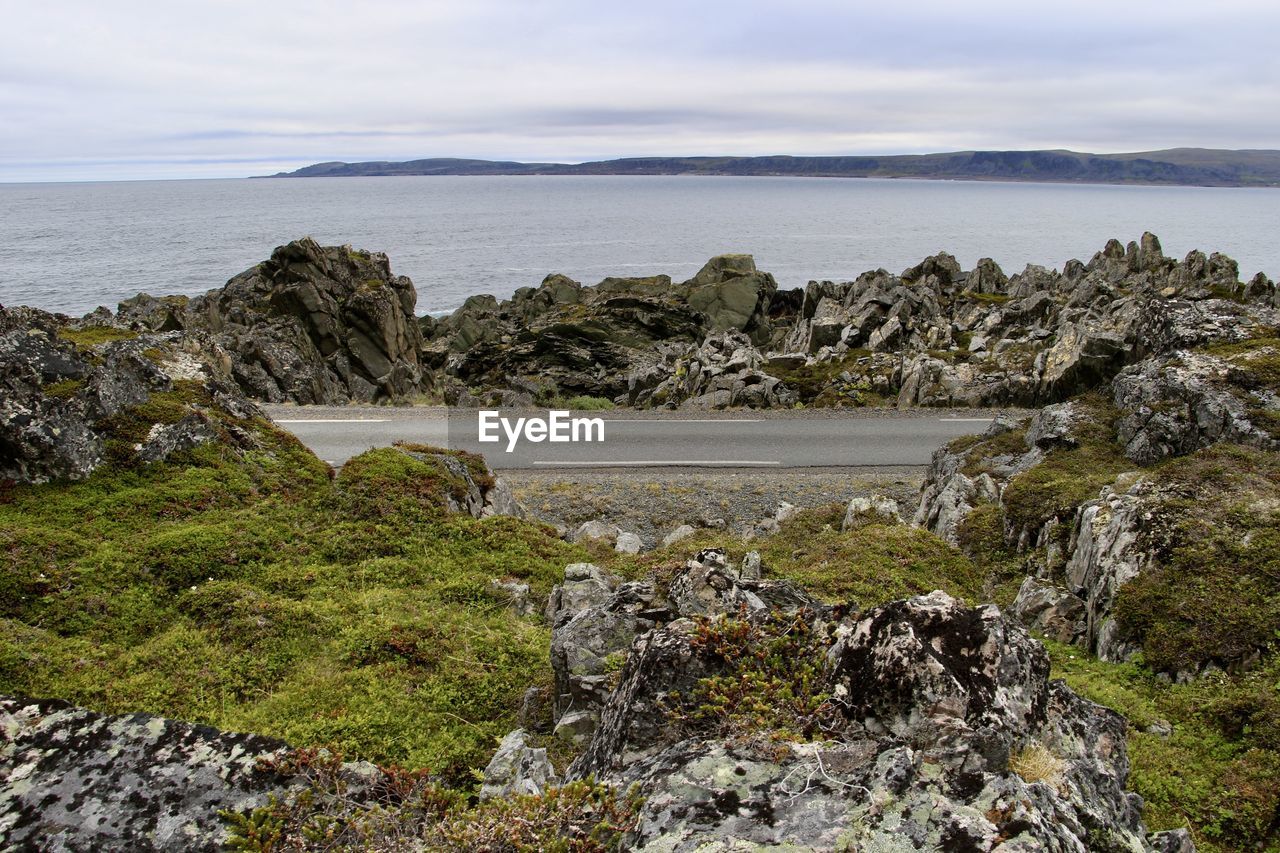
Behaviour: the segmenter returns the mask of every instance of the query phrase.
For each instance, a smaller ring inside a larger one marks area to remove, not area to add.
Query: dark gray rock
[[[422,380],[419,353],[422,344],[420,327],[414,315],[417,294],[409,278],[392,275],[386,255],[357,251],[348,246],[321,247],[308,237],[277,248],[270,259],[232,278],[224,287],[192,300],[180,316],[181,328],[210,331],[234,358],[233,376],[248,395],[263,401],[331,404],[405,399],[417,392]]]
[[[0,834],[6,850],[86,851],[221,851],[227,839],[227,825],[219,816],[219,810],[244,812],[266,804],[269,795],[284,795],[298,782],[260,767],[259,760],[281,758],[287,751],[284,743],[257,735],[232,733],[142,714],[111,716],[76,708],[62,702],[0,698]],[[369,784],[371,767],[349,764],[344,771],[353,797]]]
[[[1185,455],[1218,442],[1225,441],[1271,450],[1280,448],[1280,444],[1268,431],[1254,424],[1250,412],[1254,408],[1280,408],[1280,401],[1270,401],[1261,396],[1251,402],[1241,389],[1231,387],[1230,378],[1235,367],[1225,359],[1200,353],[1180,352],[1171,356],[1148,360],[1127,369],[1115,378],[1112,388],[1114,402],[1122,414],[1118,424],[1118,438],[1128,458],[1139,464],[1148,465],[1173,456]]]

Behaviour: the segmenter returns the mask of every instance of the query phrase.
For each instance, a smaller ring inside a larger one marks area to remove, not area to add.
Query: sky
[[[1280,5],[1273,0],[1128,2],[879,2],[814,0],[615,3],[608,0],[434,0],[146,2],[135,0],[2,0],[5,28],[0,37],[0,181],[238,177],[294,169],[314,162],[460,157],[568,162],[629,156],[881,154],[983,149],[1061,148],[1107,153],[1178,147],[1280,148]]]

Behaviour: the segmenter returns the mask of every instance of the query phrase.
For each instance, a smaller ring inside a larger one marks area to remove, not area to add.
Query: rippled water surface
[[[992,256],[1010,273],[1030,262],[1058,267],[1073,256],[1086,260],[1112,235],[1127,241],[1150,229],[1160,236],[1167,254],[1182,256],[1194,247],[1236,257],[1246,278],[1259,270],[1280,276],[1280,190],[1093,186],[850,179],[691,177],[544,177],[529,176],[287,179],[0,185],[0,304],[27,304],[77,315],[135,294],[199,294],[268,256],[274,246],[301,236],[389,253],[394,271],[410,276],[418,287],[420,312],[450,310],[472,293],[507,294],[557,271],[591,284],[608,275],[668,274],[678,280],[688,277],[712,254],[747,251],[786,288],[812,279],[848,279],[877,266],[898,272],[936,251],[950,251],[966,269],[982,256]]]

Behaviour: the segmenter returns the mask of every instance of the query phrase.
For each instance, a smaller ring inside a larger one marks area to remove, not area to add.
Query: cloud
[[[107,4],[62,0],[57,4],[29,4],[8,14],[9,39],[0,60],[0,180],[240,174],[291,168],[320,160],[465,156],[549,160],[645,155],[882,153],[972,148],[1065,147],[1106,152],[1176,146],[1273,147],[1280,134],[1280,60],[1269,41],[1280,26],[1280,9],[1265,3],[1082,2],[1035,7],[1006,2],[876,4],[828,0],[600,4],[565,0],[337,3],[326,0],[168,4],[123,0]]]

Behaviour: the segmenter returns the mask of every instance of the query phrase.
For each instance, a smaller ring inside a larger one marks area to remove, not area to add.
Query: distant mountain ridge
[[[858,177],[1218,186],[1280,186],[1280,150],[1177,148],[1150,152],[1096,154],[1059,150],[1004,151],[969,151],[916,155],[864,156],[657,157],[620,159],[570,164],[435,158],[406,161],[324,162],[269,177],[330,177],[428,175],[680,175]]]

